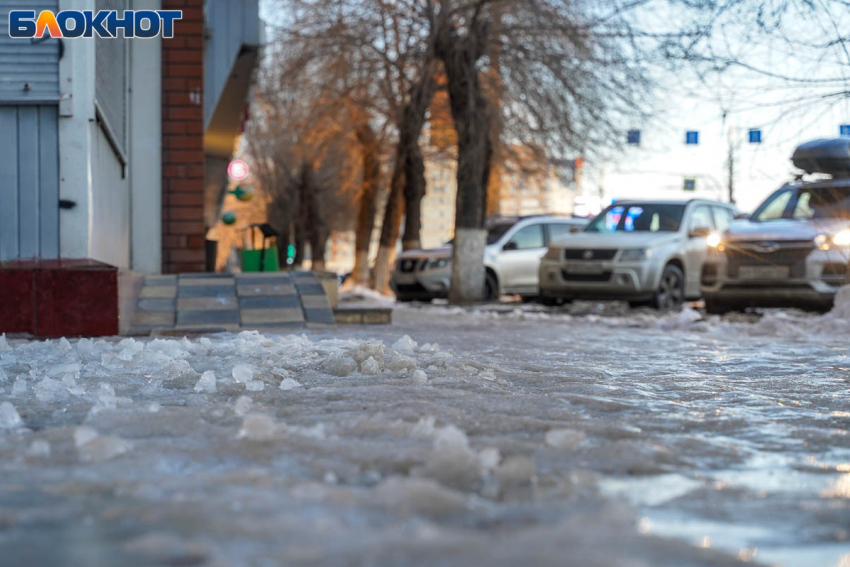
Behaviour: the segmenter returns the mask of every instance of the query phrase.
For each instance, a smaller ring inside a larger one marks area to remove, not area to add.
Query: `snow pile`
[[[14,405],[9,402],[2,402],[0,405],[0,428],[8,429],[17,427],[22,424],[21,418]]]

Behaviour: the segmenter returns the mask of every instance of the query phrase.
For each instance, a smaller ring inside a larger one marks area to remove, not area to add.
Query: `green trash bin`
[[[257,228],[262,236],[262,247],[258,249],[248,250],[242,250],[241,254],[242,268],[242,272],[266,272],[279,271],[280,269],[278,254],[278,249],[276,245],[268,246],[269,239],[276,239],[278,233],[267,223],[255,224],[248,227],[251,232],[252,245],[254,240],[254,230]]]
[[[261,250],[241,250],[242,272],[262,272],[279,271],[279,267],[278,249],[275,245]],[[263,265],[261,270],[261,260]]]

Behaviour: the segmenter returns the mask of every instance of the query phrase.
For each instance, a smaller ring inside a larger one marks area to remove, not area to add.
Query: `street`
[[[0,555],[8,565],[400,565],[725,565],[741,563],[843,567],[850,561],[850,412],[846,337],[850,327],[850,304],[842,294],[835,311],[825,315],[781,311],[707,318],[690,308],[672,315],[588,302],[557,310],[522,304],[462,308],[416,304],[396,307],[392,326],[309,331],[296,335],[246,333],[169,339],[0,342],[0,390],[22,420],[0,406],[0,425],[11,430],[0,438]]]

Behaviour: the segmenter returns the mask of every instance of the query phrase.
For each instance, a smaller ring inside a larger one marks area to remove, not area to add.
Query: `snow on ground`
[[[12,564],[45,565],[565,565],[670,566],[750,563],[840,566],[850,562],[850,368],[844,307],[822,317],[774,312],[774,324],[745,317],[707,318],[692,310],[667,317],[644,311],[577,315],[508,307],[506,313],[442,308],[398,308],[393,327],[353,327],[291,335],[245,333],[184,339],[0,342],[0,557]]]

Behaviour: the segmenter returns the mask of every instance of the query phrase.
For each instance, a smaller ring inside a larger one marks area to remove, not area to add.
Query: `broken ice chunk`
[[[376,359],[384,359],[385,349],[383,342],[379,341],[368,341],[359,345],[348,353],[358,364],[360,364],[370,357]]]
[[[439,351],[439,347],[436,343],[432,344],[428,343],[423,345],[419,349],[419,353],[435,353]]]
[[[466,508],[466,498],[463,493],[443,487],[432,480],[400,477],[390,477],[377,486],[374,491],[377,502],[390,509],[403,514],[419,513],[436,516],[461,512]]]
[[[215,371],[209,370],[204,372],[194,387],[194,392],[199,392],[216,393],[217,391]]]
[[[98,434],[93,428],[86,426],[82,426],[75,429],[74,437],[75,445],[78,449],[86,444],[96,438]]]
[[[326,373],[338,377],[344,377],[349,375],[357,369],[357,364],[355,360],[346,356],[337,355],[331,357],[326,360],[323,366]]]
[[[56,380],[46,377],[36,385],[35,390],[36,397],[39,401],[46,402],[50,402],[56,400],[63,400],[68,398],[68,394],[67,387],[62,383]]]
[[[360,370],[361,374],[366,375],[376,375],[380,373],[380,368],[377,361],[373,357],[369,357],[361,363]]]
[[[256,392],[264,390],[264,382],[260,380],[252,380],[245,383],[246,389],[248,391]]]
[[[241,383],[246,383],[252,381],[254,374],[254,370],[252,366],[245,364],[240,363],[234,366],[232,370],[232,376],[236,382]]]
[[[22,423],[21,418],[13,404],[9,402],[2,402],[0,405],[0,428],[9,429],[19,427]]]
[[[449,425],[437,431],[432,452],[428,457],[427,466],[429,476],[448,486],[462,486],[478,479],[481,471],[481,465],[477,456],[470,448],[468,439],[465,433],[453,425]]]
[[[158,402],[153,402],[148,406],[148,411],[152,413],[157,413],[159,412],[161,408],[161,404]]]
[[[8,343],[5,333],[3,333],[0,337],[0,352],[7,352],[12,350],[12,349]]]
[[[422,370],[416,370],[412,373],[411,378],[413,382],[419,385],[424,385],[428,383],[428,378],[426,373]]]
[[[568,429],[555,429],[548,431],[545,437],[546,444],[561,451],[571,451],[577,447],[585,438],[585,433],[581,431]]]
[[[414,358],[391,350],[385,357],[385,365],[387,369],[397,372],[410,371],[417,369],[417,364]]]
[[[235,404],[234,409],[236,415],[241,417],[247,414],[251,410],[253,399],[247,396],[240,396],[237,400]]]
[[[396,351],[403,354],[408,355],[413,355],[417,347],[418,346],[416,342],[412,340],[410,336],[405,335],[393,344],[391,348]]]
[[[530,458],[523,456],[514,456],[506,460],[503,464],[496,468],[495,475],[502,483],[518,485],[532,483],[536,476],[536,465]]]
[[[132,443],[118,437],[108,436],[101,436],[92,428],[84,426],[77,428],[74,435],[75,443],[80,459],[84,461],[101,462],[111,459],[127,452],[132,448]]]
[[[301,383],[291,378],[284,378],[280,384],[279,389],[284,391],[288,391],[302,387]]]
[[[258,441],[265,441],[272,438],[276,429],[276,424],[273,418],[264,414],[251,414],[244,417],[242,425],[239,434],[239,438],[245,438]]]
[[[77,349],[80,353],[85,354],[89,354],[93,349],[93,342],[89,339],[85,338],[81,338],[77,344]]]
[[[11,393],[12,397],[20,396],[24,395],[27,391],[26,379],[24,375],[19,375],[16,379],[13,385]]]
[[[37,439],[32,442],[27,450],[26,455],[32,458],[46,458],[50,456],[50,444],[47,440]]]

